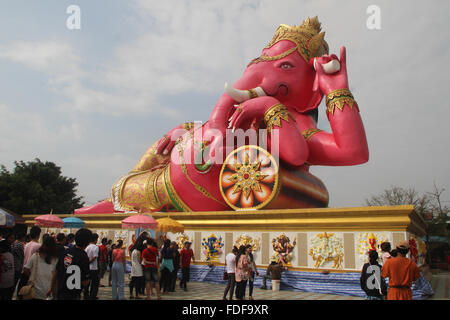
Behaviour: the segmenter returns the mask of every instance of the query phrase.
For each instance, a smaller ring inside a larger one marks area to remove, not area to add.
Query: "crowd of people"
[[[233,300],[233,294],[237,300],[245,300],[245,296],[247,284],[248,283],[249,290],[248,295],[250,300],[254,300],[253,295],[253,285],[255,280],[255,276],[260,276],[252,253],[252,245],[242,245],[238,248],[234,246],[231,253],[227,254],[225,259],[226,263],[226,268],[224,278],[227,282],[223,295],[223,300]],[[263,274],[263,285],[260,289],[267,289],[266,283],[267,279],[276,280],[281,280],[281,272],[287,270],[283,265],[279,259],[272,258],[271,263],[268,267],[264,276]],[[229,299],[226,298],[229,293]]]
[[[65,300],[97,300],[99,288],[107,270],[109,270],[108,283],[112,290],[112,299],[125,300],[125,276],[127,269],[125,249],[123,241],[119,240],[115,243],[111,240],[106,238],[100,239],[102,244],[98,245],[99,235],[84,228],[79,230],[74,234],[44,234],[41,239],[41,229],[37,226],[33,226],[28,233],[7,234],[0,239],[0,300],[25,299],[44,300],[48,299]],[[194,254],[189,241],[184,242],[184,246],[180,251],[176,242],[166,239],[160,249],[156,241],[146,232],[142,232],[133,244],[128,248],[131,259],[130,299],[150,299],[155,293],[158,300],[162,295],[175,291],[178,272],[181,268],[180,288],[186,291],[189,278],[191,261],[195,261]]]
[[[361,288],[366,294],[368,300],[412,300],[412,283],[420,279],[422,280],[421,287],[422,291],[432,294],[433,291],[430,284],[424,277],[415,262],[407,257],[410,248],[408,241],[400,241],[397,245],[395,249],[391,250],[390,242],[386,242],[381,245],[382,253],[381,257],[382,265],[378,262],[379,258],[378,252],[375,249],[368,252],[369,262],[364,264],[361,274],[360,281]],[[223,295],[223,300],[232,300],[234,293],[236,300],[244,300],[247,283],[249,288],[248,294],[249,300],[253,300],[253,285],[255,277],[259,275],[253,256],[251,244],[246,246],[234,247],[231,253],[226,256],[226,269],[224,279],[228,280]],[[279,259],[272,258],[271,262],[267,268],[265,275],[262,275],[263,284],[261,289],[267,289],[267,279],[280,281],[282,272],[287,270],[287,267],[282,264]]]
[[[125,275],[127,270],[125,249],[123,241],[119,239],[116,243],[104,237],[99,243],[99,236],[88,229],[80,229],[74,234],[44,234],[41,239],[41,230],[37,225],[30,229],[29,234],[21,233],[4,235],[0,240],[0,300],[23,299],[96,300],[101,282],[109,269],[108,283],[112,290],[112,299],[125,300]],[[165,239],[161,247],[147,232],[142,232],[128,249],[131,262],[131,268],[129,288],[130,292],[130,299],[150,299],[155,293],[158,300],[165,294],[175,291],[178,274],[181,268],[180,288],[186,291],[190,273],[190,263],[195,260],[190,241],[186,241],[180,251],[177,242]],[[412,300],[412,283],[423,277],[416,263],[407,257],[410,248],[408,241],[400,241],[393,251],[389,242],[381,243],[381,265],[377,250],[369,251],[369,262],[363,265],[360,280],[361,289],[366,293],[368,300]],[[253,283],[259,274],[252,252],[252,245],[233,247],[233,251],[226,255],[226,267],[224,278],[227,282],[223,295],[224,300],[232,300],[234,295],[237,300],[244,300],[248,283],[248,299],[253,301]],[[280,280],[282,272],[288,269],[279,261],[273,258],[263,277],[262,289],[266,289],[267,279]]]
[[[379,257],[378,252],[374,250],[369,251],[369,262],[364,264],[361,272],[360,283],[362,289],[366,294],[366,300],[412,300],[412,283],[423,277],[416,263],[407,257],[410,247],[408,241],[399,241],[395,249],[391,250],[391,244],[388,242],[381,243],[381,253],[382,266],[379,262]]]

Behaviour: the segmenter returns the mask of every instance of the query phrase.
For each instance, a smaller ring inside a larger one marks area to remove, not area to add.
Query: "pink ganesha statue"
[[[321,180],[310,173],[309,168],[314,165],[343,166],[362,164],[368,161],[368,147],[364,128],[358,107],[349,89],[347,72],[345,46],[340,49],[340,58],[333,54],[329,55],[321,25],[316,17],[307,19],[299,26],[280,25],[260,56],[249,63],[242,77],[231,86],[227,85],[206,123],[186,123],[173,129],[149,148],[129,173],[119,178],[112,188],[111,197],[92,206],[75,210],[76,214],[91,213],[178,211],[184,212],[327,207],[329,198],[327,190]],[[331,133],[317,129],[318,107],[324,95],[326,100],[326,112],[331,128]]]

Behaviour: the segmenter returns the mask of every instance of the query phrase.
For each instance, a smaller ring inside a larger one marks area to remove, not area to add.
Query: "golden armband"
[[[280,104],[276,104],[268,109],[265,113],[264,118],[265,123],[268,129],[268,130],[270,134],[274,126],[281,127],[281,120],[286,120],[284,121],[289,122],[289,112],[288,110],[283,104],[279,103]]]
[[[250,89],[248,90],[247,91],[250,99],[252,99],[258,97],[258,94],[255,89]]]
[[[326,99],[327,110],[327,114],[329,113],[334,114],[335,107],[342,111],[344,107],[345,104],[349,104],[348,105],[351,109],[356,103],[353,96],[349,90],[350,89],[340,89],[332,91],[331,92],[327,94]]]
[[[322,131],[322,130],[315,128],[311,128],[307,129],[301,132],[306,141],[307,140],[310,138],[315,134]]]
[[[195,122],[186,122],[188,123],[183,123],[182,126],[182,128],[188,131],[189,131],[195,127]]]

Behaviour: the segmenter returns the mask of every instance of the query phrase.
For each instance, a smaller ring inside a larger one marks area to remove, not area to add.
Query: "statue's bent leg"
[[[170,165],[168,164],[156,169],[138,172],[133,172],[120,178],[114,185],[112,189],[112,201],[116,211],[126,211],[153,212],[165,209],[169,211],[191,211],[183,202],[176,192],[170,180]]]
[[[136,172],[132,172],[122,177],[113,185],[112,192],[112,200],[116,211],[132,211],[151,212],[159,209],[164,206],[169,204],[161,177],[165,168],[158,168],[160,169],[142,171]]]
[[[146,151],[130,172],[131,173],[146,171],[158,166],[165,164],[170,160],[170,156],[168,155],[163,155],[157,154],[155,153],[157,144],[158,144],[158,141],[157,141],[151,145]]]

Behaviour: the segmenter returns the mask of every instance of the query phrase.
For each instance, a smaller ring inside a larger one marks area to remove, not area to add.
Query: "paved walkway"
[[[187,292],[180,289],[177,280],[176,292],[167,293],[166,295],[162,295],[162,299],[167,300],[222,300],[225,285],[219,284],[214,284],[203,282],[189,282]],[[253,298],[256,300],[262,299],[263,300],[363,300],[364,298],[352,296],[335,295],[306,292],[299,292],[283,290],[276,292],[269,290],[264,290],[254,287]],[[450,274],[446,272],[433,275],[431,283],[435,294],[430,300],[450,300],[450,295],[449,291],[450,285]],[[110,300],[112,296],[112,289],[108,286],[100,288],[98,296],[100,300]],[[129,279],[127,274],[125,280],[125,297],[129,300]],[[108,285],[108,273],[102,280],[102,285]],[[150,298],[156,299],[156,294]],[[248,288],[245,293],[248,294]]]
[[[434,274],[431,280],[431,284],[433,289],[435,293],[433,297],[430,298],[430,300],[450,300],[450,273],[448,272],[440,272],[442,273]]]

